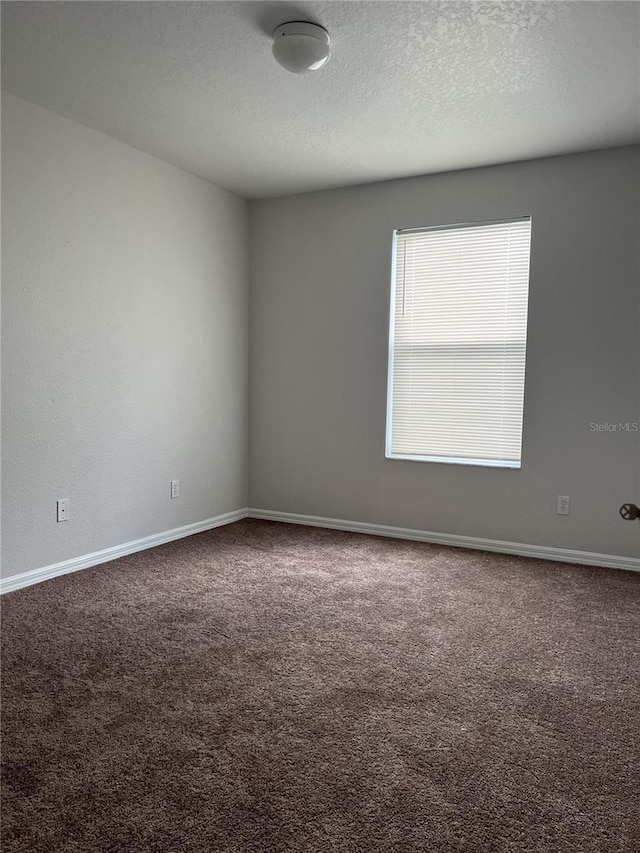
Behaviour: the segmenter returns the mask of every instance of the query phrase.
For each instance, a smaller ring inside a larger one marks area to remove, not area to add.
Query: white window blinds
[[[531,220],[527,217],[511,221],[399,231],[395,233],[390,336],[387,441],[387,457],[520,468],[521,455]]]

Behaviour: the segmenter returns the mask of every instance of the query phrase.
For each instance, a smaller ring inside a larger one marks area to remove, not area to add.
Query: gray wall
[[[247,202],[182,171],[45,110],[4,94],[2,115],[3,433],[3,576],[12,575],[244,507],[247,502]],[[60,496],[71,499],[71,521],[57,525],[54,504]],[[181,498],[170,501],[170,479],[180,478]]]
[[[250,502],[253,507],[627,556],[640,556],[640,525],[622,522],[616,513],[621,501],[640,500],[640,433],[590,431],[590,423],[640,421],[639,330],[639,149],[628,148],[253,202],[251,206],[250,419]],[[533,217],[528,349],[522,469],[518,471],[384,459],[390,255],[393,228],[496,219],[527,214]],[[572,496],[572,513],[568,518],[555,515],[557,494]]]
[[[640,421],[639,149],[629,148],[251,203],[251,241],[246,202],[203,181],[64,118],[5,94],[3,98],[2,419],[3,576],[7,577],[247,506],[247,476],[251,478],[250,504],[254,507],[629,556],[640,556],[640,525],[619,522],[616,509],[623,500],[640,500],[640,433],[590,431],[589,423]],[[384,459],[390,251],[392,228],[525,215],[534,216],[523,461],[520,472]],[[247,466],[248,340],[248,245],[251,249],[250,473]],[[71,522],[55,523],[55,500],[71,498]],[[572,514],[567,518],[554,514],[557,493],[572,495]],[[181,480],[181,498],[169,500],[169,480]]]

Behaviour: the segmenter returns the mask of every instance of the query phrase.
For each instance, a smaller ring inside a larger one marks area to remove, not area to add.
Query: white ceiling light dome
[[[273,54],[278,63],[286,69],[294,73],[302,74],[318,70],[327,64],[330,54],[330,38],[328,32],[321,26],[307,22],[294,21],[280,25],[273,32]]]

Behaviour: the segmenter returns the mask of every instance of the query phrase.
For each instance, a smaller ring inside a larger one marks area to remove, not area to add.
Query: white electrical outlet
[[[57,522],[69,521],[69,506],[70,502],[69,499],[58,499],[57,502]]]
[[[171,499],[179,498],[179,480],[171,480]]]
[[[570,496],[563,496],[559,495],[557,498],[557,515],[570,515]]]

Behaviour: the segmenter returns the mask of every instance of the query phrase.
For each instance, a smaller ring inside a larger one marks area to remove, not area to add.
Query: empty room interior
[[[154,2],[15,2],[2,2],[2,410],[1,415],[2,853],[638,853],[640,839],[640,2]]]

